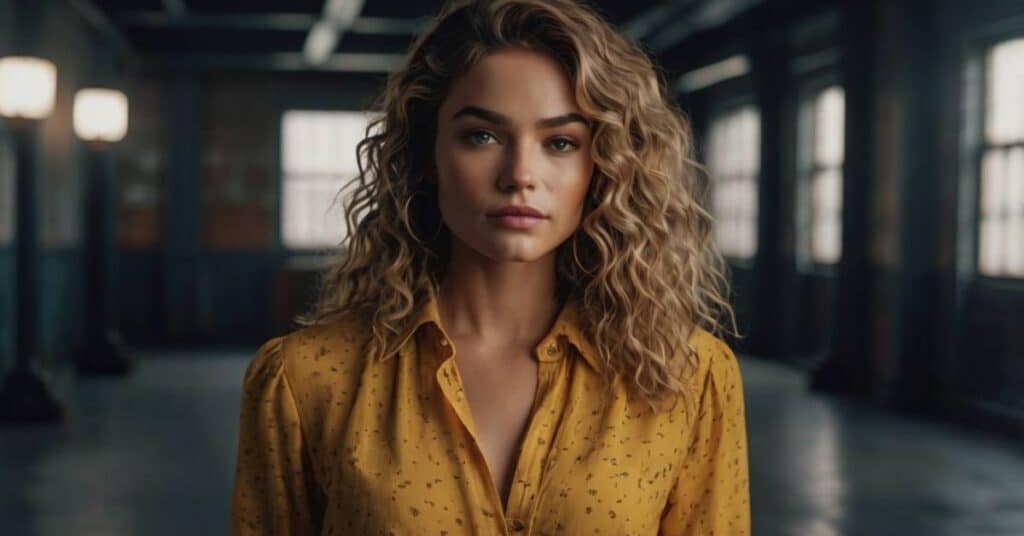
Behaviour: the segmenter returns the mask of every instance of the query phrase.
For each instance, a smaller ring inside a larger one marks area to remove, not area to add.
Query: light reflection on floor
[[[85,534],[225,534],[234,464],[239,386],[248,357],[244,354],[162,354],[147,355],[134,375],[124,380],[76,380],[67,396],[76,402],[64,428],[0,429],[0,534],[30,535]],[[747,407],[754,534],[799,536],[1024,534],[1024,449],[1007,441],[971,435],[956,428],[894,416],[857,403],[807,394],[800,373],[786,366],[755,359],[742,360]]]
[[[857,402],[808,394],[802,376],[795,370],[762,360],[746,359],[743,363],[751,460],[751,480],[754,535],[922,535],[927,536],[988,534],[1024,535],[1024,448],[1007,440],[974,435],[954,426],[921,421],[886,413]]]

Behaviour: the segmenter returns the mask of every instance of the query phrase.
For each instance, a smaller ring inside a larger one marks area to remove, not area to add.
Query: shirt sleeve
[[[732,350],[722,341],[714,338],[714,344],[710,344],[711,360],[699,402],[692,438],[684,461],[663,513],[659,530],[660,535],[750,535],[750,516],[747,445],[744,402],[739,364]]]
[[[247,369],[243,381],[236,472],[232,501],[231,535],[275,534],[280,535],[318,534],[322,517],[322,494],[315,480],[310,457],[304,444],[298,411],[283,364],[282,337],[267,342],[260,348]]]

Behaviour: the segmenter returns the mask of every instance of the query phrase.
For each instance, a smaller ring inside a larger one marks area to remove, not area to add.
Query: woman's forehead
[[[468,106],[495,112],[515,123],[525,125],[533,125],[540,120],[579,111],[574,95],[572,83],[560,64],[551,57],[539,52],[517,49],[512,49],[489,54],[480,60],[453,84],[439,111],[442,120],[452,120],[457,113]]]

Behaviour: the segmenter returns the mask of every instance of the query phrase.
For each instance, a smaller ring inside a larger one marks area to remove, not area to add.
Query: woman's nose
[[[533,187],[534,179],[535,153],[528,143],[518,142],[509,145],[506,162],[499,181],[499,187],[503,190],[515,190]]]

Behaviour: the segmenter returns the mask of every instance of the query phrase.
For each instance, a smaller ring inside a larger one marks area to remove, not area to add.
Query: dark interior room
[[[0,530],[5,535],[96,534],[218,534],[230,532],[244,376],[262,344],[302,329],[297,319],[317,302],[322,274],[348,251],[339,245],[354,229],[344,213],[345,182],[361,173],[357,146],[381,111],[380,96],[446,2],[442,0],[0,0]],[[723,258],[738,333],[722,337],[739,359],[749,451],[750,531],[758,535],[1024,535],[1024,2],[1012,0],[586,0],[586,4],[651,58],[671,100],[687,120],[706,188],[701,203],[713,222],[709,237]],[[502,525],[505,533],[553,534],[531,513]],[[602,533],[624,533],[613,513]]]

